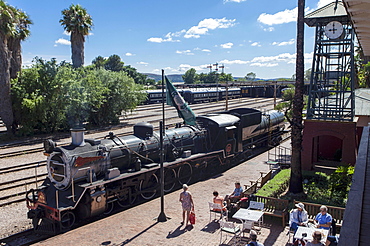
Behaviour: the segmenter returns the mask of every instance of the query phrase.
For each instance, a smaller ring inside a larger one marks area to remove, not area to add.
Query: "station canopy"
[[[370,12],[370,0],[343,0],[344,5],[349,15],[355,29],[356,34],[359,42],[363,50],[365,56],[370,58],[370,18],[369,20]]]

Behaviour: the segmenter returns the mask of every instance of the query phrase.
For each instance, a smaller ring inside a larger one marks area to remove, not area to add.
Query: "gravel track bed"
[[[26,202],[21,202],[1,207],[0,212],[0,238],[19,232],[23,231],[32,227],[31,221],[27,219],[27,211]],[[116,134],[129,133],[133,133],[132,125],[144,121],[151,121],[158,120],[161,116],[162,111],[160,103],[159,105],[147,105],[139,106],[137,111],[127,115],[124,122],[130,126],[124,125],[114,127],[105,131],[94,132],[90,134],[85,134],[86,138],[101,138],[107,135],[110,130]],[[272,109],[273,98],[266,98],[244,98],[229,100],[229,109],[241,107]],[[41,151],[39,153],[35,153],[0,159],[0,167],[6,167],[17,166],[23,163],[27,163],[46,160]],[[191,105],[191,107],[195,113],[201,115],[212,111],[217,112],[221,111],[225,109],[225,101]],[[0,182],[12,180],[35,175],[35,168],[6,174],[0,175]],[[177,112],[175,108],[166,105],[166,125],[182,122],[177,116]],[[30,145],[4,149],[4,153],[25,149],[39,147],[43,144]],[[7,191],[0,191],[0,196],[4,196],[11,193],[14,194],[14,191],[25,191],[25,186],[13,189],[7,193]],[[69,144],[71,140],[68,136],[54,141],[59,145]],[[46,166],[36,168],[38,174],[46,173]],[[153,111],[159,115],[145,117],[145,115],[153,115]],[[158,127],[159,123],[154,123],[154,127]],[[27,187],[29,189],[36,185],[35,184]],[[136,117],[143,114],[143,118]],[[2,149],[0,153],[3,153]]]

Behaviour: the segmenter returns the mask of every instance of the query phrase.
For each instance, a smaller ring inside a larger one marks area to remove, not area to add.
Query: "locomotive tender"
[[[122,207],[128,207],[140,200],[147,200],[153,198],[159,192],[159,171],[160,141],[159,132],[155,132],[152,125],[144,122],[134,125],[134,135],[118,137],[111,133],[101,140],[91,139],[84,139],[83,129],[72,130],[72,141],[70,145],[57,147],[53,140],[46,140],[44,146],[47,163],[48,176],[41,186],[36,189],[29,190],[26,195],[27,205],[29,209],[28,218],[32,219],[34,229],[42,233],[53,232],[70,228],[77,219],[83,220],[103,213],[107,214],[111,212],[115,203]],[[193,182],[229,168],[248,158],[254,147],[270,144],[276,145],[280,142],[284,127],[284,115],[280,112],[272,110],[264,114],[259,110],[247,108],[240,108],[232,110],[197,117],[197,127],[177,124],[176,128],[166,130],[164,136],[164,186],[165,192],[170,192],[177,186],[187,183]]]

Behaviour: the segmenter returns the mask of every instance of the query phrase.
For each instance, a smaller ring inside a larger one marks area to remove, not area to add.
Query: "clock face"
[[[343,31],[343,26],[340,22],[336,21],[332,21],[326,25],[324,31],[325,29],[325,35],[330,39],[336,39],[340,37],[342,35]]]

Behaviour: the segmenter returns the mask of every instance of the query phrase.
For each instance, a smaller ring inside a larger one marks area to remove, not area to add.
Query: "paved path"
[[[265,162],[267,159],[267,153],[264,153],[229,170],[223,173],[206,180],[190,185],[189,190],[193,195],[195,205],[196,219],[196,223],[193,228],[186,228],[180,225],[181,219],[181,205],[179,199],[180,190],[170,193],[165,196],[165,212],[167,216],[171,218],[167,222],[157,223],[154,218],[158,216],[160,211],[160,197],[153,200],[87,225],[49,239],[37,244],[38,245],[141,245],[153,246],[156,245],[184,245],[188,246],[193,245],[220,245],[220,230],[217,222],[210,221],[208,207],[208,201],[212,201],[212,192],[217,189],[221,195],[225,195],[232,192],[235,181],[240,181],[242,185],[246,184],[250,184],[249,180],[255,180],[260,176],[260,172],[269,172],[269,167]],[[282,246],[286,245],[289,236],[286,235],[287,229],[281,226],[281,220],[266,217],[264,225],[259,236],[259,241],[263,243],[267,246],[275,245]],[[223,237],[223,245],[231,245],[230,235],[225,241]],[[290,141],[283,144],[289,147]],[[238,245],[245,245],[245,243]]]

